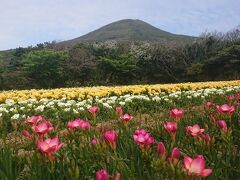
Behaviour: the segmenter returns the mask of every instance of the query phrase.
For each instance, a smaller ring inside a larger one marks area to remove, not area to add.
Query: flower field
[[[240,179],[240,81],[227,81],[223,82],[190,83],[178,84],[107,87],[71,88],[47,90],[12,91],[0,92],[0,179],[89,179],[106,180],[110,179],[117,180],[134,179],[138,180],[177,179]]]

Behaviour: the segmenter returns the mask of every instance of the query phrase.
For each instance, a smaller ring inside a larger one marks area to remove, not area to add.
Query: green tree
[[[208,59],[204,65],[204,74],[211,80],[216,80],[223,79],[221,80],[234,79],[239,79],[240,77],[240,70],[239,72],[240,66],[240,45],[234,45],[223,49],[219,51],[218,52],[216,56],[213,56]]]
[[[58,87],[62,85],[63,83],[63,74],[64,69],[63,64],[64,60],[66,59],[68,55],[66,51],[41,50],[36,50],[38,51],[32,51],[25,55],[23,59],[22,64],[23,69],[27,76],[36,87],[47,88],[54,87]]]
[[[65,60],[64,65],[65,69],[66,85],[70,86],[91,85],[95,75],[95,70],[97,65],[96,61],[96,57],[93,54],[91,47],[81,44],[79,44],[69,50],[69,55],[68,59]]]
[[[124,84],[128,84],[136,77],[136,73],[138,68],[136,64],[137,63],[134,57],[130,55],[126,54],[122,54],[124,55],[119,55],[119,56],[114,58],[108,57],[103,57],[99,60],[98,67],[105,80],[106,83],[113,83],[113,84],[117,83]]]

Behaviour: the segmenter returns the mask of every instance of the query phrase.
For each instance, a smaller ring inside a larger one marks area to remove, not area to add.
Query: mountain
[[[168,32],[157,28],[141,20],[125,19],[123,20],[117,21],[104,26],[98,29],[80,37],[70,40],[61,42],[60,44],[71,45],[82,42],[90,42],[88,43],[97,42],[102,42],[110,40],[114,40],[119,42],[134,41],[145,41],[157,43],[183,43],[192,42],[195,38],[195,37],[183,35],[179,35]]]

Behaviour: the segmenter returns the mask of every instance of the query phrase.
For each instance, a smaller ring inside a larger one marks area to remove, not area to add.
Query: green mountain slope
[[[155,27],[143,21],[139,20],[125,19],[126,20],[122,20],[115,22],[111,23],[98,29],[80,37],[67,41],[62,42],[60,43],[69,44],[75,44],[81,42],[99,42],[111,40],[120,41],[147,41],[157,43],[172,43],[170,42],[181,43],[191,42],[196,38],[190,36],[173,34],[162,30]]]

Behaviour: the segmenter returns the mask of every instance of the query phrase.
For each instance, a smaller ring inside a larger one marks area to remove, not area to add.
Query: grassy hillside
[[[111,23],[98,29],[78,38],[63,42],[65,44],[73,44],[73,45],[80,42],[97,42],[101,41],[114,40],[122,42],[123,41],[145,41],[157,43],[164,43],[162,44],[171,43],[181,43],[192,42],[195,38],[190,36],[182,35],[178,35],[167,32],[157,28],[143,21],[139,20],[125,19],[126,20],[122,20],[115,22]]]

